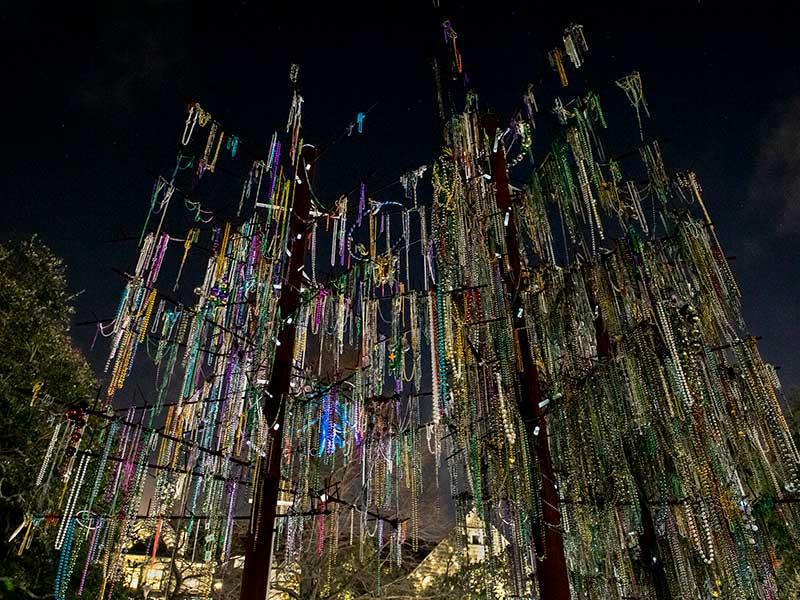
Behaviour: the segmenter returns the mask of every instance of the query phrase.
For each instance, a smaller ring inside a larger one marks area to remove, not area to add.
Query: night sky
[[[76,323],[112,316],[124,282],[112,269],[128,269],[137,256],[136,241],[147,211],[154,179],[172,168],[188,101],[197,100],[243,142],[243,152],[264,156],[273,130],[285,128],[290,100],[289,64],[300,63],[306,140],[324,147],[318,170],[319,195],[331,201],[364,180],[380,201],[398,198],[402,190],[395,183],[402,172],[432,161],[441,143],[430,57],[443,44],[438,17],[429,0],[407,1],[395,10],[378,1],[368,4],[329,1],[322,10],[312,3],[237,1],[216,3],[182,0],[171,2],[21,3],[0,8],[3,119],[0,239],[37,234],[68,262],[70,286],[78,293]],[[635,116],[613,80],[639,69],[653,119],[644,121],[647,133],[662,139],[668,167],[697,171],[720,236],[743,290],[745,317],[767,360],[780,366],[784,385],[800,385],[800,360],[795,346],[800,333],[800,47],[794,15],[759,2],[742,8],[679,0],[646,12],[611,2],[588,9],[572,2],[492,2],[452,4],[449,11],[472,84],[484,102],[505,118],[514,116],[528,81],[540,88],[540,122],[555,121],[546,111],[558,82],[545,57],[548,50],[561,42],[561,31],[572,22],[583,24],[590,50],[586,63],[562,98],[591,89],[600,92],[611,128],[635,128]],[[227,171],[214,203],[222,212],[238,205],[242,173]],[[369,110],[361,137],[341,135],[358,112]],[[81,325],[73,330],[78,343],[88,350],[95,328]],[[538,152],[543,152],[549,142],[547,125],[533,135]],[[101,364],[108,348],[103,343],[90,356],[94,365]],[[610,147],[611,154],[631,149]]]

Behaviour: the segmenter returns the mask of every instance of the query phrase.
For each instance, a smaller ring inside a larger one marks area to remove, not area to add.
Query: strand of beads
[[[644,140],[641,117],[641,109],[643,109],[645,114],[649,117],[650,115],[647,103],[644,97],[641,76],[636,70],[630,74],[616,81],[616,85],[624,91],[629,101],[636,111],[637,121],[639,125],[640,135],[641,139]]]
[[[80,490],[82,486],[90,458],[89,453],[84,453],[81,458],[67,501],[62,517],[61,523],[56,537],[54,546],[56,550],[61,549],[68,531],[71,533],[70,527],[74,527],[73,517]]]
[[[38,474],[34,485],[38,487],[43,483],[46,475],[50,470],[52,458],[53,458],[54,451],[58,442],[60,430],[63,424],[60,420],[54,429]]]
[[[84,590],[88,574],[88,570],[96,550],[98,533],[100,528],[99,518],[92,517],[91,523],[94,525],[90,527],[91,531],[91,537],[88,551],[87,552],[78,590],[76,595],[81,596]]]
[[[54,593],[56,600],[65,600],[70,574],[70,565],[72,554],[72,549],[76,519],[71,516],[60,537],[61,542],[58,546],[60,552],[55,580]]]

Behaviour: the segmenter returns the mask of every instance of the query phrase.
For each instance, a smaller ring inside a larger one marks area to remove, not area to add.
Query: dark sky
[[[290,96],[287,74],[291,62],[300,63],[306,139],[328,147],[319,163],[320,192],[330,198],[352,189],[363,178],[371,190],[394,181],[402,172],[431,160],[440,145],[429,56],[442,39],[430,0],[409,0],[392,9],[379,0],[366,5],[342,2],[306,3],[235,1],[217,3],[182,0],[171,2],[5,3],[0,12],[3,76],[0,199],[3,211],[0,239],[37,233],[68,262],[71,287],[79,292],[77,321],[111,316],[123,284],[111,268],[127,268],[136,257],[135,241],[146,213],[154,178],[172,168],[188,100],[197,100],[225,125],[245,138],[245,152],[263,156],[272,131],[285,126]],[[677,0],[646,10],[617,3],[523,2],[496,0],[449,6],[473,88],[500,114],[509,117],[521,106],[520,96],[529,81],[549,93],[558,89],[545,57],[570,22],[583,23],[591,52],[573,87],[600,91],[610,121],[630,128],[633,116],[612,80],[639,69],[653,118],[644,123],[648,133],[665,139],[664,152],[673,169],[694,169],[700,176],[706,200],[743,289],[745,314],[752,334],[761,335],[765,358],[781,366],[784,384],[800,385],[800,360],[795,346],[800,334],[800,43],[793,13],[764,3],[724,4]],[[229,207],[238,202],[239,174],[227,171],[217,202]],[[334,141],[358,112],[371,107],[362,135]],[[88,348],[94,328],[77,327],[77,341]],[[377,195],[386,200],[399,193],[396,185]]]

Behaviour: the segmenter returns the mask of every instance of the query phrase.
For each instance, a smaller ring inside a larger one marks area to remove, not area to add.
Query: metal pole
[[[279,343],[274,359],[264,407],[264,416],[268,423],[275,423],[270,433],[270,440],[266,458],[259,463],[257,475],[257,489],[254,501],[254,526],[246,541],[245,557],[240,596],[240,600],[266,600],[269,590],[275,522],[280,483],[284,418],[283,407],[285,398],[289,391],[295,342],[295,322],[284,323],[277,337]],[[317,153],[317,149],[310,145],[303,145],[295,177],[294,200],[290,217],[290,255],[284,275],[278,307],[282,318],[295,313],[300,306],[301,268],[304,264],[308,222],[311,198],[310,182]]]
[[[639,506],[642,518],[642,531],[638,538],[641,551],[641,563],[644,571],[649,572],[657,600],[666,600],[670,597],[667,579],[658,543],[651,506],[647,503],[647,495],[640,478],[640,474],[636,473],[634,478],[639,496]],[[598,360],[608,361],[613,357],[611,340],[607,329],[604,324],[602,311],[591,289],[589,289],[589,298],[593,308],[598,312],[595,321]],[[626,444],[625,452],[630,461],[630,452],[637,451]]]
[[[537,578],[541,600],[570,600],[570,589],[562,533],[558,491],[556,487],[545,414],[539,403],[543,399],[538,369],[529,351],[529,339],[520,310],[522,306],[520,291],[522,287],[520,251],[514,212],[511,208],[511,197],[505,151],[502,143],[494,144],[499,122],[495,115],[484,116],[484,128],[489,140],[489,147],[492,179],[495,185],[498,211],[508,212],[508,222],[505,233],[506,243],[506,288],[512,300],[512,317],[521,355],[522,370],[518,398],[519,409],[526,426],[528,441],[532,454],[536,457],[542,480],[542,531],[534,530]],[[533,433],[538,426],[538,434]]]

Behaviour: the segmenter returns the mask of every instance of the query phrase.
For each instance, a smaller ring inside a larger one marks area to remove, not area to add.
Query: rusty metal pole
[[[497,118],[492,114],[484,116],[483,125],[490,144],[489,148],[492,180],[495,186],[498,211],[509,214],[505,233],[506,249],[506,287],[512,301],[512,319],[520,350],[522,367],[519,384],[518,403],[520,413],[526,425],[526,431],[531,452],[536,457],[542,479],[543,532],[534,532],[537,560],[536,568],[541,600],[570,600],[570,588],[565,556],[559,507],[559,496],[556,487],[545,412],[540,407],[542,392],[538,369],[527,349],[530,344],[527,330],[520,315],[521,304],[521,263],[518,233],[512,207],[505,150],[501,142],[494,146],[498,123]],[[533,433],[538,426],[538,434]]]
[[[639,497],[639,507],[642,518],[642,531],[638,538],[641,554],[641,563],[644,571],[650,575],[657,600],[669,600],[669,588],[660,551],[651,507],[648,503],[647,495],[640,478],[640,474],[635,474],[634,478]],[[593,308],[598,312],[595,321],[595,329],[598,360],[607,361],[613,357],[611,338],[604,323],[602,311],[598,304],[594,294],[590,288],[589,299]],[[625,452],[630,461],[630,452],[635,452],[634,448],[626,447]]]
[[[284,415],[282,408],[289,390],[294,352],[296,327],[294,322],[284,324],[277,337],[279,343],[275,355],[264,408],[264,417],[267,422],[276,424],[270,434],[270,441],[265,462],[260,463],[256,479],[257,487],[254,514],[255,525],[246,541],[245,558],[240,595],[240,600],[265,600],[269,590],[275,522],[281,477],[281,469]],[[300,290],[302,279],[301,268],[304,264],[311,196],[310,181],[312,177],[317,151],[312,145],[303,145],[294,181],[295,189],[290,218],[290,254],[283,280],[278,305],[280,315],[284,318],[297,312],[301,302]]]

